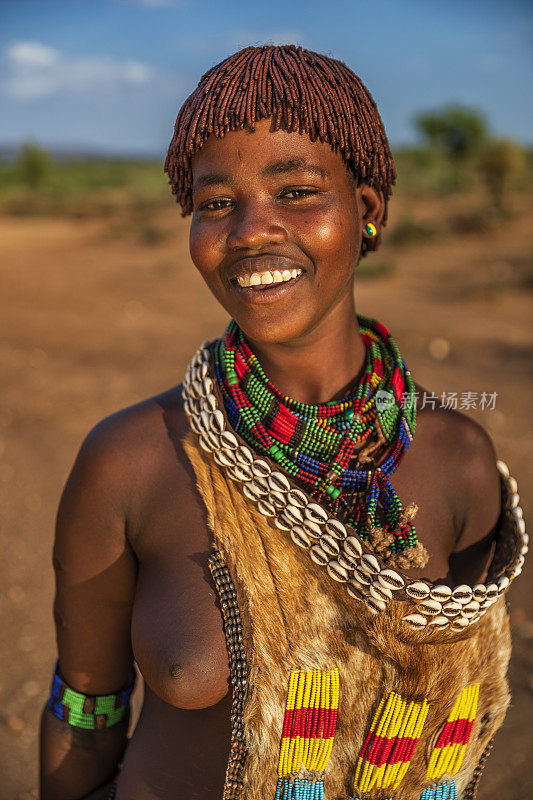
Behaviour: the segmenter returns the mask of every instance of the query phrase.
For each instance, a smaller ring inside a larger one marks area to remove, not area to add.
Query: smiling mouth
[[[274,270],[270,270],[259,272],[253,272],[249,274],[239,275],[231,281],[242,288],[263,289],[275,285],[286,283],[296,279],[301,275],[303,270],[299,268],[294,269]]]

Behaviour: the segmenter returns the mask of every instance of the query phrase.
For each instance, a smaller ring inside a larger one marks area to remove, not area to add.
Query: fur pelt
[[[510,650],[508,619],[503,597],[475,624],[458,634],[407,632],[400,620],[406,612],[406,602],[390,601],[386,611],[374,617],[360,602],[349,597],[343,586],[336,583],[283,533],[261,516],[240,490],[199,447],[191,433],[185,443],[207,511],[210,529],[236,584],[243,623],[248,672],[248,689],[244,712],[245,741],[248,751],[244,771],[244,787],[241,800],[274,800],[283,716],[291,667],[327,669],[337,665],[340,675],[339,715],[333,748],[325,774],[325,792],[328,800],[338,800],[352,796],[356,761],[380,699],[393,690],[408,699],[428,699],[431,708],[410,766],[394,797],[403,800],[418,800],[426,782],[425,777],[429,755],[460,691],[470,684],[480,683],[480,696],[476,720],[461,769],[455,778],[460,798],[487,744],[503,721],[509,700],[506,674]],[[364,796],[376,800],[391,796],[391,792],[373,791]]]

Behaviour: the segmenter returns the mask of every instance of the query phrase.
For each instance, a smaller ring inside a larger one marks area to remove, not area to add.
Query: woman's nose
[[[233,226],[227,237],[227,245],[230,250],[239,249],[259,249],[269,244],[276,244],[284,242],[287,238],[287,232],[283,225],[275,217],[271,207],[265,207],[258,203],[248,203],[240,208],[237,214],[233,216]]]

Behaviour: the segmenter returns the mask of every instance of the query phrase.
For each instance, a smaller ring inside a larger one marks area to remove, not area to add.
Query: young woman
[[[483,430],[469,418],[442,408],[415,410],[419,392],[391,335],[382,323],[356,316],[352,279],[360,258],[378,247],[395,173],[385,133],[374,102],[360,80],[341,62],[300,48],[263,46],[246,48],[210,70],[180,111],[165,167],[184,214],[192,212],[190,248],[194,264],[233,321],[221,339],[202,345],[194,356],[183,384],[102,421],[84,442],[60,502],[54,558],[58,586],[55,608],[59,659],[42,722],[42,800],[115,797],[119,800],[325,798],[474,798],[481,767],[507,708],[508,623],[502,594],[520,570],[527,544],[515,485]],[[126,750],[128,706],[134,659],[145,681],[143,712]],[[109,783],[123,758],[118,782]]]

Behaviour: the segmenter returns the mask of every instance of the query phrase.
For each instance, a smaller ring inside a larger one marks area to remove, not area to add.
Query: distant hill
[[[160,161],[166,157],[164,153],[131,152],[115,151],[104,148],[98,148],[91,146],[85,147],[79,144],[55,144],[49,145],[31,141],[31,143],[40,146],[57,161],[62,162],[85,160],[91,160]],[[21,146],[27,142],[19,142],[15,143],[0,143],[0,161],[12,161],[18,156]]]

